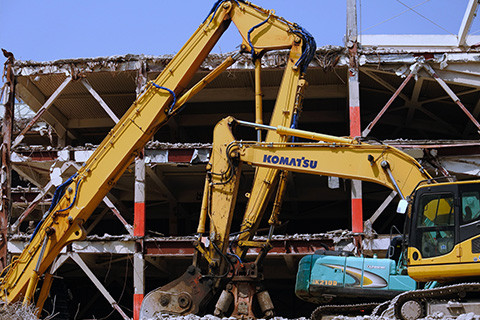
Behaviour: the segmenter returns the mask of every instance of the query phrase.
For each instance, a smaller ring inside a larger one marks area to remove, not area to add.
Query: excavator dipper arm
[[[178,314],[198,313],[226,280],[231,263],[226,255],[236,198],[238,191],[238,171],[229,171],[229,166],[210,171],[206,180],[198,229],[199,235],[209,235],[196,243],[196,252],[193,264],[182,277],[147,294],[143,301],[140,315],[140,319],[147,319],[163,312]],[[270,124],[290,127],[299,115],[306,82],[303,77],[305,71],[316,50],[316,45],[310,34],[300,27],[274,15],[273,11],[267,11],[248,2],[236,1],[227,2],[219,1],[214,7],[212,14],[215,18],[222,10],[227,12],[224,19],[230,19],[236,26],[243,40],[242,50],[250,52],[256,61],[255,66],[259,68],[258,61],[266,51],[280,49],[289,49],[285,70],[272,114]],[[274,168],[259,168],[255,174],[255,181],[275,181],[279,171]],[[273,189],[262,183],[257,183],[252,190],[268,197]],[[266,137],[267,142],[286,142],[286,137],[271,131]],[[225,157],[224,153],[214,151],[212,155],[211,164],[217,158]],[[231,140],[230,136],[214,138]],[[211,15],[205,23],[210,23]]]

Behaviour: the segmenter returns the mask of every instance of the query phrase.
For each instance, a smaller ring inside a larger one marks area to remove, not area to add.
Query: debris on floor
[[[15,303],[2,306],[0,310],[0,320],[39,320],[35,314],[35,307],[32,305],[23,305],[21,301]]]

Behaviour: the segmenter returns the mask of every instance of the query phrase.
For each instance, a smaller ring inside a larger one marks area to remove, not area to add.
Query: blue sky
[[[130,53],[157,55],[175,53],[204,19],[213,4],[214,0],[185,0],[181,1],[149,0],[135,2],[123,0],[86,0],[82,1],[60,0],[0,0],[0,47],[13,52],[18,60],[29,60],[42,61],[69,58],[105,56]],[[457,34],[467,5],[468,0],[358,0],[359,12],[359,23],[364,32],[370,34]],[[313,34],[319,46],[330,44],[342,45],[345,32],[346,10],[346,0],[253,0],[253,2],[267,9],[275,9],[277,14],[293,22],[297,22]],[[232,26],[213,51],[221,54],[234,50],[240,41]],[[421,4],[415,8],[420,14],[440,25],[439,27],[405,7],[402,3],[412,7]],[[480,22],[475,20],[470,32],[480,34]],[[385,20],[393,17],[406,10],[403,14],[385,23],[375,26]],[[3,65],[3,55],[0,61]]]

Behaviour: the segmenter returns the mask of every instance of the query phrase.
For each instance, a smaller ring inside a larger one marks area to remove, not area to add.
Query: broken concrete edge
[[[169,163],[185,163],[196,164],[208,162],[210,155],[212,145],[208,143],[165,143],[156,141],[147,143],[145,147],[146,164]],[[61,149],[57,149],[52,147],[34,146],[29,146],[17,147],[12,153],[12,162],[15,163],[55,161],[65,162],[72,161],[79,163],[85,163],[95,151],[98,146],[90,144],[87,144],[79,147],[73,147],[69,146]]]
[[[295,234],[291,235],[285,234],[273,235],[272,240],[280,241],[293,240],[301,241],[324,240],[333,240],[334,244],[342,240],[347,240],[359,235],[365,235],[362,233],[355,233],[349,230],[338,229],[340,230],[334,230],[323,233],[307,234]],[[121,241],[128,241],[137,239],[138,238],[128,234],[120,235],[115,235],[105,234],[103,235],[90,235],[86,237],[85,241],[108,241],[112,240]],[[148,241],[196,241],[198,236],[146,236],[143,240]],[[19,233],[9,235],[9,240],[17,240],[24,241],[29,240],[31,235],[24,233]],[[255,241],[267,241],[267,236],[256,236],[252,239]],[[235,236],[231,236],[230,239],[235,240]],[[378,235],[374,236],[378,238]]]
[[[480,147],[480,143],[476,140],[462,140],[440,139],[416,140],[399,138],[401,139],[385,140],[381,143],[400,148],[443,148],[466,147]],[[84,151],[93,151],[99,146],[91,143],[87,143],[81,146],[68,146],[61,148],[51,146],[35,145],[20,145],[15,148],[14,151],[20,154],[27,152],[47,152]],[[150,150],[162,150],[185,149],[212,149],[212,143],[174,143],[155,141],[150,141],[145,145],[145,149]],[[379,140],[367,140],[364,141],[370,144],[379,144]]]
[[[353,252],[357,249],[354,243],[354,239],[360,235],[363,239],[363,247],[366,252],[384,254],[387,250],[391,241],[391,237],[397,235],[380,235],[374,234],[369,237],[366,234],[356,233],[346,230],[336,230],[328,232],[315,234],[274,235],[270,242],[273,248],[269,256],[288,255],[302,255],[311,254],[324,248],[327,244],[330,250],[336,250]],[[114,235],[104,234],[103,236],[97,235],[92,235],[83,240],[73,242],[71,249],[75,252],[82,253],[100,253],[131,254],[135,253],[135,244],[138,238],[127,235]],[[146,250],[145,253],[152,256],[191,256],[194,252],[194,248],[193,243],[199,239],[195,236],[175,236],[165,237],[149,235],[143,238]],[[9,243],[8,251],[13,254],[19,254],[28,242],[30,238],[29,234],[22,233],[10,235],[8,239]],[[252,240],[257,241],[266,241],[266,237],[261,236],[257,236]],[[258,253],[258,250],[253,249],[248,251],[249,256]],[[230,241],[235,241],[236,237],[230,237]],[[67,249],[63,249],[64,254]]]
[[[157,56],[140,54],[128,54],[103,57],[64,59],[43,62],[29,61],[16,61],[14,65],[14,71],[17,76],[25,76],[53,74],[75,74],[82,73],[135,71],[147,64],[149,72],[161,72],[174,56],[170,54]],[[397,49],[379,48],[364,48],[359,50],[359,62],[360,66],[384,64],[413,64],[421,53]],[[348,65],[348,57],[344,47],[338,46],[325,46],[317,48],[315,59],[311,62],[310,66],[327,69],[335,66],[344,67]],[[454,49],[438,52],[426,53],[429,59],[435,63],[459,63],[479,61],[480,53],[480,48],[474,48],[466,52]],[[289,51],[282,51],[268,52],[262,60],[263,67],[275,69],[285,66]],[[227,57],[234,53],[210,54],[201,65],[200,70],[206,71],[214,69]],[[248,54],[243,54],[231,68],[236,69],[255,69]]]
[[[19,152],[36,151],[77,151],[94,150],[99,146],[94,144],[86,143],[81,146],[68,146],[61,148],[57,148],[52,146],[32,145],[20,145],[13,150]],[[155,141],[149,141],[145,146],[146,149],[156,150],[159,149],[211,149],[213,144],[209,143],[174,143]]]

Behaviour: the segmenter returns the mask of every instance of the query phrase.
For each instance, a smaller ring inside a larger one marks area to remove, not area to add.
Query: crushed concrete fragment
[[[436,313],[417,320],[454,320],[452,319],[461,320],[480,320],[480,315],[476,315],[472,312],[466,314],[462,314],[456,317],[450,316],[445,316],[442,312]],[[396,318],[391,318],[380,316],[372,316],[368,315],[360,316],[347,316],[340,315],[336,316],[326,316],[325,318],[332,320],[396,320]]]
[[[209,143],[168,143],[156,141],[150,141],[144,146],[148,149],[193,149],[206,148],[211,149],[213,144]]]
[[[151,318],[148,318],[148,320],[210,320],[237,320],[232,317],[219,318],[212,315],[199,316],[193,315],[178,316],[165,314],[161,314]],[[454,320],[452,319],[461,320],[480,320],[480,316],[472,313],[459,315],[457,318],[451,317],[446,317],[442,314],[436,314],[428,316],[418,320]],[[325,316],[325,319],[336,320],[395,320],[387,317],[377,316],[371,316],[367,315],[359,316],[348,316],[339,315],[335,316]],[[274,317],[270,320],[307,320],[308,318],[303,317],[292,319],[281,317]]]
[[[20,301],[15,303],[9,304],[2,304],[0,308],[0,320],[39,320],[35,314],[35,307],[32,305],[25,305]]]
[[[291,240],[302,241],[325,240],[331,240],[335,243],[345,240],[351,239],[353,236],[360,235],[360,233],[356,233],[346,230],[335,230],[324,233],[310,234],[279,235],[272,235],[272,240],[283,241]],[[127,234],[123,235],[111,235],[106,233],[103,235],[91,235],[87,236],[86,240],[91,241],[104,241],[108,240],[125,241],[135,240],[135,237]],[[144,239],[147,241],[196,241],[198,236],[181,236],[157,237],[148,236]],[[30,235],[23,233],[12,234],[9,239],[12,240],[30,240]],[[252,239],[255,241],[264,241],[268,238],[265,236],[256,236]],[[229,239],[234,240],[233,236]]]
[[[99,146],[91,143],[87,143],[82,146],[78,146],[74,147],[70,146],[67,146],[63,148],[56,148],[51,146],[33,145],[20,145],[14,149],[18,152],[46,151],[77,151],[94,150]],[[168,149],[212,149],[212,143],[170,143],[155,141],[150,141],[144,146],[148,149],[161,149],[159,150]]]
[[[40,192],[40,189],[37,187],[31,186],[27,187],[17,186],[12,188],[11,187],[11,192],[14,193],[27,193],[33,192],[31,193],[36,193]]]
[[[122,235],[116,235],[104,234],[103,236],[95,235],[90,235],[86,237],[87,242],[88,241],[105,241],[109,240],[116,241],[127,241],[134,240],[137,238],[128,234]],[[19,233],[17,234],[13,234],[9,236],[9,240],[13,240],[26,241],[30,239],[31,235],[24,233]]]

